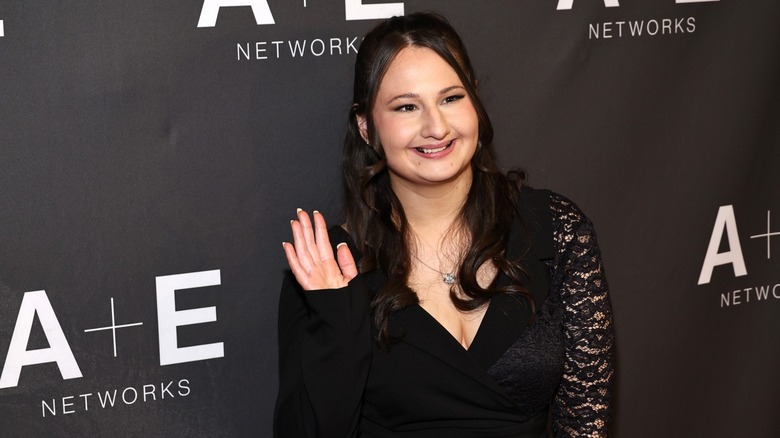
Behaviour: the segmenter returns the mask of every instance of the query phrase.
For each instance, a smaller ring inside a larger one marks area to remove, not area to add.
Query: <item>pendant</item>
[[[456,282],[456,278],[453,274],[449,273],[445,273],[443,276],[443,280],[445,284],[450,285],[454,284]]]

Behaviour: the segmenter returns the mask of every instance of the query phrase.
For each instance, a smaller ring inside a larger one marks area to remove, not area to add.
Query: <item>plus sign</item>
[[[142,322],[126,324],[116,325],[115,318],[114,303],[113,296],[111,299],[111,314],[112,324],[109,326],[89,329],[83,330],[86,332],[91,332],[105,330],[111,330],[113,339],[113,349],[114,357],[117,357],[116,340],[116,329],[142,325]]]
[[[767,212],[767,231],[765,234],[761,234],[750,236],[751,239],[756,238],[760,238],[765,237],[767,240],[767,259],[771,259],[771,247],[770,240],[772,236],[780,236],[780,232],[771,232],[770,209]]]

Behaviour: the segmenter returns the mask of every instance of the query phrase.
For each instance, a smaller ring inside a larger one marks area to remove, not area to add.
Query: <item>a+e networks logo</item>
[[[747,266],[742,248],[733,205],[724,205],[719,208],[698,280],[698,285],[704,285],[709,284],[715,267],[725,265],[731,265],[735,277],[748,276]],[[745,303],[756,302],[764,302],[772,298],[780,300],[780,279],[773,281],[762,279],[746,287],[722,293],[720,297],[720,307],[724,308]],[[772,224],[771,210],[766,210],[766,228],[749,236],[750,241],[765,243],[766,249],[766,260],[772,260],[772,237],[780,237],[780,230],[773,231]],[[719,253],[724,236],[729,248]]]
[[[215,27],[220,8],[227,7],[251,7],[257,25],[270,25],[276,22],[267,0],[204,0],[197,27]],[[363,4],[362,0],[344,0],[346,21],[360,20],[383,19],[398,15],[404,15],[404,3],[385,3]],[[303,6],[307,7],[307,1],[303,0]]]
[[[568,10],[572,9],[573,4],[575,0],[558,0],[557,6],[556,10]],[[691,3],[716,2],[720,0],[675,0],[674,3],[678,4]],[[620,7],[619,0],[604,0],[604,7]]]
[[[57,364],[63,379],[81,378],[83,375],[45,291],[39,290],[24,293],[11,339],[6,360],[0,375],[0,389],[17,387],[22,367],[53,362]],[[160,366],[224,357],[223,342],[217,343],[179,347],[177,339],[177,328],[181,326],[216,322],[216,309],[212,307],[182,310],[176,310],[175,291],[220,285],[221,281],[220,270],[214,270],[156,277],[156,289],[160,362]],[[27,350],[36,314],[40,322],[49,345],[46,349]],[[114,342],[114,356],[116,356],[116,330],[141,325],[143,323],[116,324],[113,297],[111,303],[111,318],[113,323],[109,326],[85,329],[84,333],[111,330]]]
[[[673,16],[664,16],[620,18],[602,22],[592,22],[588,24],[587,34],[589,40],[606,40],[616,38],[635,38],[691,34],[696,31],[696,18],[692,16]],[[575,0],[558,0],[556,9],[560,11],[572,10]],[[670,3],[679,4],[719,2],[721,0],[665,0]],[[619,0],[603,0],[604,7],[611,8],[617,8],[621,6]],[[653,7],[659,7],[655,3]]]

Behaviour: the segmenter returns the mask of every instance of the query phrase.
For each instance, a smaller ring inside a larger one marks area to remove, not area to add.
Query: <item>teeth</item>
[[[450,146],[451,142],[447,144],[446,145],[439,148],[431,149],[420,148],[416,148],[417,150],[426,154],[430,154],[440,152],[446,149]]]
[[[439,152],[445,150],[447,146],[445,146],[435,149],[428,149],[420,148],[420,150],[424,153],[429,154]]]

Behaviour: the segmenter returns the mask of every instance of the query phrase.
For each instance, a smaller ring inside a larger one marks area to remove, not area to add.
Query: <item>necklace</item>
[[[426,267],[442,275],[442,279],[444,283],[448,285],[452,285],[456,282],[457,278],[453,273],[449,272],[444,272],[429,265],[422,260],[414,253],[411,255],[418,261]]]

